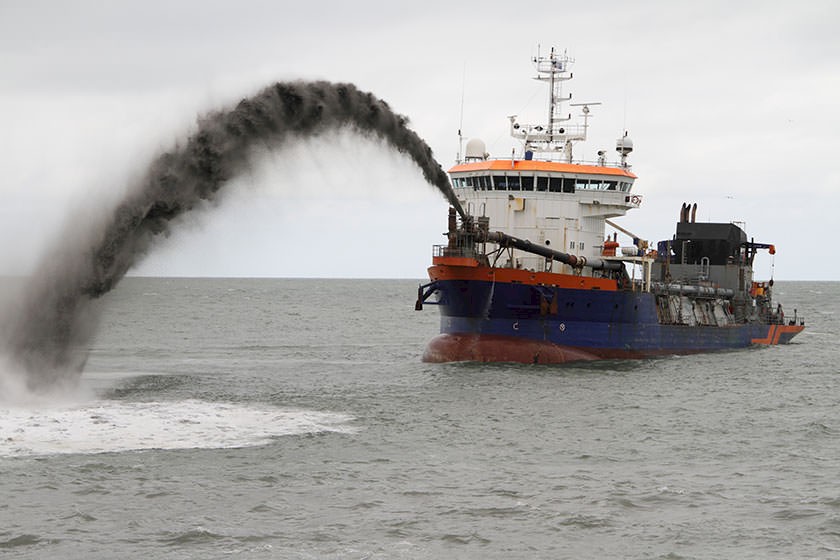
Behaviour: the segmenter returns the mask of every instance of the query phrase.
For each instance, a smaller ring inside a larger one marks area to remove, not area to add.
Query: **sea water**
[[[104,299],[104,317],[78,386],[49,396],[0,401],[0,558],[337,558],[840,558],[840,353],[837,348],[840,283],[777,282],[775,294],[790,315],[795,306],[808,328],[789,345],[659,359],[545,366],[498,364],[424,364],[420,359],[426,342],[438,332],[437,309],[414,312],[417,280],[128,279]]]

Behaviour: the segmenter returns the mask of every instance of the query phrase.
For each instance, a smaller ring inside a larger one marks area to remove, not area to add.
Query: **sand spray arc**
[[[253,147],[281,149],[284,142],[344,127],[383,142],[414,160],[428,183],[438,188],[463,217],[464,213],[443,169],[433,157],[430,147],[408,127],[408,118],[394,113],[384,101],[347,83],[297,81],[273,84],[229,109],[213,111],[199,117],[197,130],[181,145],[157,157],[106,220],[81,237],[67,235],[41,264],[16,308],[0,323],[0,349],[25,372],[29,387],[49,386],[78,375],[86,358],[86,348],[97,329],[97,299],[109,291],[154,246],[155,240],[169,232],[172,220],[214,198],[224,185],[247,168]]]

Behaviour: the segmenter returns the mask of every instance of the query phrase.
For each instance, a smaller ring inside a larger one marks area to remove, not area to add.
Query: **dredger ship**
[[[593,163],[574,160],[573,145],[586,140],[593,103],[571,103],[571,95],[563,95],[564,83],[571,79],[571,58],[552,49],[549,55],[533,58],[538,79],[549,87],[548,119],[545,124],[525,124],[510,116],[510,133],[524,146],[519,156],[491,159],[482,140],[471,139],[448,174],[464,211],[450,210],[446,244],[434,246],[429,282],[419,287],[416,309],[432,304],[440,308],[440,334],[429,342],[422,359],[431,362],[458,361],[556,363],[584,360],[638,358],[787,343],[805,328],[802,316],[787,314],[772,298],[773,279],[763,282],[753,280],[753,261],[759,250],[775,253],[774,245],[754,242],[737,223],[696,222],[697,205],[682,204],[674,236],[654,245],[612,221],[641,206],[642,197],[632,191],[637,178],[627,160],[634,147],[627,133],[615,143],[619,161],[609,164],[603,151]],[[564,110],[567,103],[581,114],[575,118]],[[623,246],[618,240],[619,231],[631,240]]]

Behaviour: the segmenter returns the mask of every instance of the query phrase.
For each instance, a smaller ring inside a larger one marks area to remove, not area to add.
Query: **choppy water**
[[[420,363],[424,343],[437,332],[437,310],[413,311],[416,281],[127,279],[108,299],[106,317],[78,391],[61,399],[0,405],[0,556],[16,558],[558,558],[840,558],[840,370],[837,347],[840,283],[777,283],[776,296],[807,318],[808,328],[792,345],[695,356],[563,366],[533,366]]]

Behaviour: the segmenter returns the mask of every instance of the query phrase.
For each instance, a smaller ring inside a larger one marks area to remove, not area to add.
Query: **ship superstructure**
[[[521,143],[521,150],[503,158],[491,159],[483,142],[474,138],[449,173],[466,215],[460,219],[451,208],[447,244],[434,247],[429,283],[420,287],[416,308],[436,303],[441,310],[441,334],[430,342],[423,359],[434,361],[455,360],[549,362],[693,352],[788,341],[805,327],[801,317],[785,318],[781,306],[774,307],[771,297],[772,281],[760,284],[752,280],[752,264],[756,251],[774,247],[747,240],[746,233],[736,224],[696,223],[696,206],[682,205],[675,236],[654,246],[611,220],[641,206],[642,197],[632,192],[636,178],[627,160],[634,147],[626,132],[616,141],[617,161],[610,163],[602,150],[594,162],[574,160],[574,144],[586,141],[592,108],[599,103],[571,103],[572,94],[564,94],[563,86],[571,77],[571,58],[552,49],[549,55],[534,57],[537,79],[549,85],[548,115],[544,124],[525,124],[510,116],[510,135]],[[606,225],[629,236],[629,242],[620,246],[617,233],[607,235]]]
[[[467,143],[464,159],[449,170],[452,183],[468,214],[488,218],[493,227],[514,236],[526,238],[535,243],[586,257],[599,256],[604,239],[605,219],[623,216],[629,209],[640,207],[642,197],[631,192],[636,177],[631,171],[626,157],[633,151],[632,141],[625,135],[617,141],[616,149],[620,156],[620,162],[609,164],[603,151],[595,162],[580,162],[573,159],[574,143],[586,141],[591,107],[600,103],[570,103],[571,95],[563,95],[561,86],[572,77],[570,70],[571,58],[565,55],[558,56],[553,49],[549,56],[534,58],[538,79],[549,84],[549,107],[547,124],[520,124],[514,116],[510,118],[510,135],[522,142],[521,152],[504,159],[491,159],[482,140],[474,139]],[[517,252],[502,264],[517,268],[573,273],[569,267],[558,267],[549,261],[525,252]],[[572,124],[573,114],[565,112],[567,103],[573,111],[579,109],[582,124]]]

